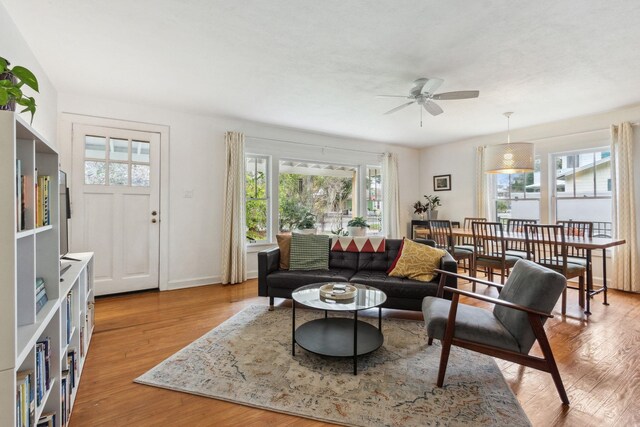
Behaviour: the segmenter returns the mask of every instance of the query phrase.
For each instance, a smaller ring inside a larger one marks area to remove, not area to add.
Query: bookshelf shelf
[[[93,253],[73,254],[73,266],[60,278],[58,190],[58,155],[55,149],[14,112],[0,111],[0,182],[6,183],[0,186],[0,245],[2,252],[0,259],[0,365],[0,426],[15,426],[19,416],[29,416],[29,410],[20,411],[22,395],[34,399],[34,417],[30,425],[36,425],[41,414],[56,414],[54,427],[65,425],[72,408],[71,394],[63,395],[64,386],[72,380],[77,388],[93,329]],[[37,378],[41,380],[48,371],[49,389],[40,391],[40,404],[36,406],[38,385]],[[72,331],[71,342],[67,345],[67,330]],[[68,371],[70,365],[75,365],[72,377]],[[42,177],[44,185],[35,186]]]

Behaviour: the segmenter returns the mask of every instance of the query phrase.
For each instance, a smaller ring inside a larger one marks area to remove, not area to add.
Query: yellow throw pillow
[[[434,269],[439,268],[441,258],[445,255],[446,251],[423,244],[414,242],[408,239],[404,239],[401,251],[396,259],[392,268],[389,272],[389,276],[398,277],[403,277],[420,281],[430,281],[435,277]]]

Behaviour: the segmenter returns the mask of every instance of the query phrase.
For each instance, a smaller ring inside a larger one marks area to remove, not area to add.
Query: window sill
[[[260,242],[258,243],[247,243],[246,245],[246,249],[247,253],[256,253],[268,248],[273,247],[277,244],[276,243],[264,242]]]

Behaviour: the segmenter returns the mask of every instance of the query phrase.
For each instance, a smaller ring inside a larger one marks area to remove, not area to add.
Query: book
[[[21,160],[16,158],[16,213],[17,227],[17,231],[23,230],[22,203],[22,185]]]
[[[48,413],[40,416],[40,418],[37,423],[36,427],[55,427],[56,423],[56,414],[54,413]]]
[[[21,371],[16,374],[16,425],[22,427],[29,427],[33,425],[33,420],[35,416],[35,405],[32,386],[33,376],[33,371]]]

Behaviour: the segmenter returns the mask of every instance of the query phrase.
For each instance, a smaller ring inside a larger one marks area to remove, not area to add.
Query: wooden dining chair
[[[473,241],[473,237],[459,237],[456,244],[456,248],[462,250],[466,250],[470,252],[474,251]],[[463,223],[463,229],[472,229],[472,222],[485,222],[488,220],[485,218],[479,218],[465,217]]]
[[[454,239],[452,233],[452,226],[450,221],[446,220],[429,220],[430,238],[435,241],[436,247],[443,249],[450,253],[453,258],[457,261],[465,260],[469,262],[469,272],[471,268],[473,253],[467,250],[457,249],[454,243]]]
[[[505,278],[509,271],[520,258],[506,254],[506,246],[504,243],[504,236],[502,224],[499,222],[488,222],[472,222],[473,244],[475,249],[472,264],[473,267],[472,274],[475,278],[478,267],[483,267],[487,268],[488,281],[493,281],[493,274],[494,270],[500,270],[501,282],[504,285]],[[473,288],[475,293],[475,282]]]
[[[566,237],[576,237],[593,238],[593,222],[567,220],[569,221],[557,221],[556,224],[562,226]],[[586,249],[571,247],[567,249],[567,262],[577,264],[587,267],[587,260]]]
[[[506,241],[506,254],[509,255],[518,257],[523,259],[527,259],[526,243],[523,239],[522,241]],[[507,233],[520,233],[524,234],[526,224],[536,224],[538,220],[532,219],[515,219],[509,218],[507,220],[506,229]]]
[[[538,264],[551,269],[560,273],[567,279],[578,277],[579,281],[578,288],[566,286],[570,288],[579,290],[579,303],[580,307],[584,307],[585,288],[585,279],[586,267],[581,265],[568,262],[567,257],[568,248],[565,242],[565,235],[562,225],[544,225],[528,224],[525,228],[527,251],[530,259]],[[564,316],[566,313],[566,288],[562,295],[561,311]]]

